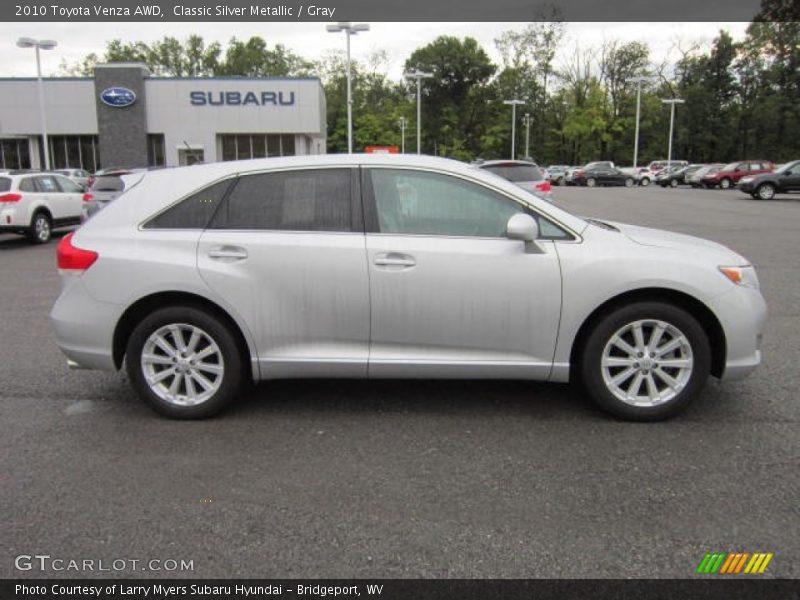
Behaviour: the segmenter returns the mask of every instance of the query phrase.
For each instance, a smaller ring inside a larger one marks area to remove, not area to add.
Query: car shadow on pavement
[[[488,414],[499,413],[509,417],[524,416],[546,419],[603,418],[577,386],[526,381],[460,380],[336,380],[316,379],[312,380],[282,380],[262,382],[254,386],[239,398],[225,415],[242,415],[248,413],[303,413],[307,412],[376,413],[411,413],[456,414],[461,413]]]

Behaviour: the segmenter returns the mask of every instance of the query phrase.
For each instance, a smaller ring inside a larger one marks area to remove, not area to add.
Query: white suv
[[[32,243],[46,243],[50,238],[54,228],[81,224],[82,203],[87,199],[82,190],[76,183],[61,175],[52,173],[18,173],[12,172],[0,175],[0,233],[14,233],[26,235]]]

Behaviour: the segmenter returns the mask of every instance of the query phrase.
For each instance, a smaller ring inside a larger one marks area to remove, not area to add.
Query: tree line
[[[516,155],[524,157],[526,132],[523,114],[529,114],[530,155],[542,164],[582,164],[590,160],[611,160],[621,165],[632,164],[635,126],[637,77],[645,77],[641,93],[639,164],[666,157],[670,110],[661,100],[678,97],[686,101],[676,108],[673,158],[704,162],[762,158],[780,162],[800,157],[800,22],[784,11],[797,10],[781,0],[763,0],[761,11],[748,28],[744,39],[736,43],[726,31],[720,31],[709,47],[678,47],[680,57],[675,63],[653,62],[647,42],[608,40],[597,47],[567,46],[565,23],[554,20],[527,24],[523,29],[505,32],[493,41],[501,59],[496,64],[475,38],[443,36],[411,52],[405,62],[405,70],[419,69],[433,74],[422,86],[422,152],[464,160],[510,157],[511,109],[502,101],[517,98],[526,103],[518,108]],[[311,61],[280,44],[270,46],[263,38],[231,39],[226,48],[193,35],[182,41],[170,36],[154,43],[109,41],[102,57],[90,53],[80,64],[60,66],[62,74],[91,75],[96,62],[137,61],[146,63],[156,76],[318,76],[323,83],[327,101],[328,152],[347,151],[345,56],[334,51],[321,60]],[[378,51],[363,61],[353,61],[354,149],[358,151],[369,145],[401,145],[400,118],[407,119],[406,152],[415,151],[416,106],[415,83],[406,79],[394,80],[387,75],[387,56]]]

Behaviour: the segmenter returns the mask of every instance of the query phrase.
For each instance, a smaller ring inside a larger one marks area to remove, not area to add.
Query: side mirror
[[[517,213],[510,218],[507,224],[507,230],[506,234],[509,239],[520,240],[527,243],[535,241],[539,236],[539,229],[536,220],[530,215],[523,213]]]

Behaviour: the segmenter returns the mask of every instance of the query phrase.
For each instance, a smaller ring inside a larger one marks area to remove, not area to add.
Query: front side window
[[[256,174],[242,176],[215,216],[212,227],[221,229],[347,232],[353,230],[351,169],[310,169]]]
[[[81,193],[82,191],[80,187],[75,183],[69,179],[59,175],[56,179],[60,188],[62,192],[69,193]]]
[[[166,210],[149,221],[143,228],[147,229],[206,229],[213,215],[232,183],[230,179],[216,183],[193,194]]]
[[[521,205],[508,198],[476,184],[451,176],[412,170],[372,169],[370,173],[379,229],[381,233],[420,235],[462,236],[477,237],[505,237],[507,221],[512,215],[525,211]]]

